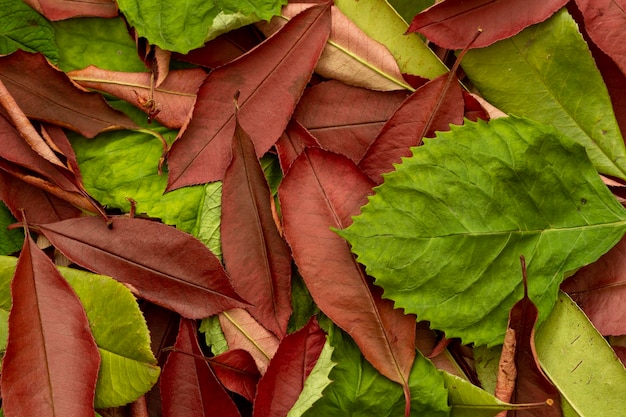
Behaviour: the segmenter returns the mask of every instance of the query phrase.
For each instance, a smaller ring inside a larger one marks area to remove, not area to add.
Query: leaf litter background
[[[623,4],[576,1],[527,2],[490,0],[427,2],[352,0],[312,4],[272,2],[201,2],[186,9],[166,0],[98,2],[83,5],[49,0],[4,2],[0,19],[0,120],[4,145],[0,153],[0,221],[0,347],[2,351],[2,415],[49,415],[218,416],[401,416],[596,416],[619,415],[624,408],[626,373],[617,356],[626,352],[623,306],[625,148],[622,133],[625,124],[623,43]]]

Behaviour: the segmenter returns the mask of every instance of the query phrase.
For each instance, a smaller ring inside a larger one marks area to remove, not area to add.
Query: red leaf
[[[369,146],[385,123],[408,96],[408,92],[404,91],[392,92],[380,92],[346,85],[338,81],[333,80],[316,85],[306,91],[295,110],[294,117],[314,135],[324,149],[347,156],[356,162],[361,160]]]
[[[287,246],[277,230],[272,214],[271,202],[272,196],[262,168],[255,153],[254,145],[245,131],[237,123],[232,148],[233,159],[224,176],[222,192],[221,234],[224,263],[237,292],[252,305],[247,309],[260,323],[280,338],[284,337],[292,310],[290,293],[291,281],[291,255]]]
[[[607,0],[601,1],[593,0],[576,0],[576,4],[582,12],[586,31],[593,41],[601,50],[612,58],[619,67],[622,73],[626,74],[626,45],[623,41],[623,34],[626,23],[626,1],[622,0]]]
[[[437,45],[447,49],[462,49],[471,44],[471,48],[481,48],[492,44],[499,40],[511,37],[530,25],[544,21],[567,3],[567,0],[447,0],[431,7],[416,16],[411,23],[407,32],[420,32]],[[479,28],[483,31],[473,44],[472,42]]]
[[[28,4],[49,20],[55,21],[77,17],[83,17],[90,16],[95,17],[110,18],[118,16],[117,2],[113,0],[91,0],[87,2],[68,0],[23,0]]]
[[[76,131],[86,137],[92,137],[103,131],[122,128],[139,128],[128,117],[108,106],[100,94],[87,92],[76,87],[64,73],[51,66],[41,54],[32,54],[18,50],[12,54],[4,57],[0,57],[0,78],[23,111],[31,118],[56,124]]]
[[[51,243],[72,261],[94,272],[111,276],[128,285],[141,297],[177,312],[187,318],[205,318],[227,309],[242,306],[242,299],[237,295],[219,261],[207,247],[192,236],[170,226],[140,218],[113,218],[110,229],[102,219],[94,217],[84,217],[38,226]]]
[[[191,320],[181,319],[175,347],[179,352],[171,352],[162,372],[160,386],[162,398],[163,417],[207,417],[211,416],[230,417],[240,417],[239,411],[231,398],[219,382],[211,369],[202,358],[186,355],[184,352],[199,356],[203,355],[198,343],[195,325]]]
[[[86,314],[77,296],[52,263],[27,234],[11,286],[12,306],[9,318],[9,334],[8,343],[2,366],[1,385],[4,415],[8,417],[21,416],[80,416],[93,415],[94,394],[100,361],[99,351],[90,330]]]
[[[307,147],[321,147],[321,146],[315,137],[301,124],[293,118],[289,123],[285,131],[275,145],[283,173],[286,173],[294,161],[302,152]]]
[[[247,351],[240,349],[231,349],[208,360],[213,371],[220,381],[227,389],[240,395],[252,402],[256,393],[256,388],[261,375],[252,356]]]
[[[622,335],[626,333],[626,238],[622,238],[620,242],[594,263],[582,268],[562,284],[561,288],[570,295],[586,314],[600,333],[606,336],[611,335]]]
[[[169,174],[167,192],[188,185],[221,180],[231,159],[231,144],[234,127],[233,96],[238,90],[240,110],[238,116],[239,122],[245,131],[249,133],[255,145],[257,156],[262,156],[279,138],[289,121],[294,108],[311,76],[314,68],[329,35],[330,27],[330,5],[326,3],[309,8],[289,21],[284,28],[244,56],[211,72],[200,89],[191,121],[182,134],[173,145],[168,158]]]
[[[444,74],[430,81],[419,88],[402,104],[386,123],[359,163],[359,167],[377,184],[382,183],[382,174],[393,170],[393,164],[401,162],[401,158],[411,156],[410,147],[420,145],[423,137],[432,137],[435,131],[444,131],[449,130],[449,124],[462,124],[464,113],[464,102],[462,93],[459,83],[454,79],[450,80],[449,74]]]
[[[83,87],[103,91],[129,102],[148,114],[158,111],[154,116],[155,120],[169,128],[173,129],[182,127],[189,120],[196,98],[196,92],[208,74],[200,68],[170,71],[164,82],[158,87],[151,91],[151,74],[146,72],[138,73],[132,73],[103,70],[93,66],[81,70],[69,72],[68,76]]]
[[[312,370],[319,357],[326,340],[326,335],[320,328],[315,319],[311,319],[305,327],[294,333],[287,336],[281,343],[265,374],[259,382],[253,412],[253,417],[271,417],[286,416],[297,400],[304,386],[304,382]]]
[[[407,381],[415,353],[414,339],[415,329],[415,316],[404,316],[401,310],[394,310],[392,301],[380,299],[381,288],[371,286],[370,280],[356,261],[347,242],[330,229],[334,228],[343,229],[352,222],[352,216],[357,215],[371,192],[372,184],[348,158],[319,149],[313,148],[304,151],[293,164],[282,182],[279,191],[283,216],[285,236],[292,249],[293,256],[306,285],[319,308],[339,326],[351,335],[369,362],[386,377],[403,385],[406,393],[408,389]]]

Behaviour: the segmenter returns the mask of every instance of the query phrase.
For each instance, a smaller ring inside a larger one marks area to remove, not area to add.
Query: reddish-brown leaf
[[[222,192],[221,230],[223,259],[236,291],[252,305],[247,309],[257,321],[282,339],[285,335],[291,311],[291,255],[289,249],[279,233],[273,218],[271,204],[272,196],[263,171],[255,152],[254,145],[245,131],[236,123],[235,134],[232,141],[232,161],[227,170],[224,177]]]
[[[326,3],[309,8],[294,18],[282,29],[263,43],[240,58],[211,72],[198,92],[198,97],[190,123],[173,145],[168,158],[169,174],[167,191],[185,186],[222,179],[231,158],[231,145],[235,122],[233,107],[233,96],[239,91],[239,122],[254,142],[257,155],[262,156],[278,139],[286,127],[308,81],[329,35],[330,27],[330,5]]]
[[[449,74],[445,74],[430,81],[419,88],[403,103],[385,124],[359,163],[359,167],[377,184],[382,183],[382,174],[391,171],[394,163],[400,163],[402,157],[407,157],[411,155],[410,147],[420,145],[424,137],[434,136],[434,132],[449,130],[449,124],[462,124],[464,113],[464,101],[460,85],[455,79],[450,80]]]
[[[110,228],[102,219],[94,217],[84,217],[38,226],[53,245],[72,261],[94,272],[111,276],[128,285],[141,297],[177,312],[187,318],[205,318],[230,308],[243,306],[242,300],[235,291],[219,260],[203,243],[191,236],[173,227],[140,218],[112,218]]]
[[[371,280],[356,261],[347,242],[330,229],[335,228],[342,229],[348,226],[366,202],[373,184],[348,158],[319,149],[313,148],[305,150],[291,166],[279,189],[284,225],[285,236],[292,249],[293,256],[306,285],[319,308],[339,326],[351,335],[368,361],[386,377],[403,385],[406,394],[408,377],[414,359],[415,316],[404,316],[402,311],[393,309],[392,301],[380,299],[382,290],[371,285]]]
[[[462,49],[471,44],[471,48],[481,48],[492,44],[499,40],[511,37],[530,25],[544,21],[567,3],[567,0],[447,0],[433,6],[419,14],[414,18],[407,32],[420,32],[437,45],[447,49]],[[474,37],[479,29],[483,29],[481,35],[472,43]]]
[[[92,0],[88,1],[64,0],[23,0],[28,4],[49,20],[54,21],[62,20],[77,17],[83,17],[90,16],[95,17],[110,18],[118,16],[117,2],[113,0]]]
[[[385,123],[408,96],[408,91],[388,92],[380,92],[346,85],[338,81],[333,80],[316,85],[306,91],[295,110],[294,117],[314,135],[324,149],[345,155],[356,162],[360,161],[368,148]]]
[[[261,379],[258,384],[253,413],[253,417],[271,417],[286,416],[297,400],[304,386],[304,382],[312,370],[319,357],[326,340],[326,336],[315,319],[311,319],[307,325],[298,331],[285,337],[281,343],[265,374]]]
[[[622,0],[576,0],[576,4],[581,11],[583,16],[586,31],[593,41],[601,50],[612,58],[619,67],[622,72],[626,75],[626,45],[623,41],[623,34],[626,23],[626,1]]]
[[[302,152],[307,147],[321,147],[321,146],[315,137],[301,124],[293,118],[289,123],[285,131],[275,145],[283,173],[286,173],[294,161]]]
[[[104,70],[90,65],[85,69],[69,72],[68,76],[83,87],[103,91],[129,102],[148,114],[154,114],[154,119],[167,127],[174,129],[182,127],[189,120],[196,98],[196,92],[207,75],[205,71],[197,68],[171,71],[163,83],[151,92],[151,74],[146,72],[133,73]]]
[[[247,351],[240,349],[231,349],[219,355],[208,360],[213,371],[219,380],[227,389],[240,395],[252,402],[256,393],[256,388],[261,375],[252,356]]]
[[[163,417],[210,417],[214,416],[227,417],[240,417],[239,411],[231,398],[219,382],[211,369],[202,357],[203,354],[197,340],[197,332],[193,321],[181,318],[177,339],[174,346],[178,351],[171,352],[163,369],[160,379],[160,386],[162,401]],[[198,356],[196,357],[185,354],[185,352]]]
[[[252,356],[262,376],[265,372],[269,362],[274,355],[279,345],[279,339],[272,333],[259,324],[246,310],[240,309],[233,309],[220,314],[219,319],[224,335],[228,343],[229,349],[241,349],[247,351]]]
[[[89,328],[87,317],[77,296],[52,263],[27,234],[11,285],[12,306],[9,318],[9,334],[8,343],[2,366],[1,384],[3,413],[6,417],[29,416],[72,416],[81,417],[93,414],[94,395],[100,360],[98,348]]]
[[[79,88],[62,72],[55,68],[40,54],[32,54],[21,51],[17,51],[12,54],[4,57],[0,57],[0,78],[23,111],[31,118],[44,121],[74,130],[90,138],[103,131],[122,128],[137,128],[134,122],[122,113],[115,110],[108,106],[100,94],[87,92]]]
[[[596,262],[580,269],[577,273],[564,282],[561,287],[583,310],[601,334],[606,335],[621,335],[626,334],[626,238],[622,238],[620,242]]]

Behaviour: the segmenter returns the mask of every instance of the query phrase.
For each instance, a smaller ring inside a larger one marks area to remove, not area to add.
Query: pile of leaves
[[[8,416],[321,416],[619,416],[626,407],[626,372],[616,353],[626,357],[624,310],[626,151],[622,134],[626,130],[624,4],[586,0],[428,1],[340,0],[333,2],[234,1],[108,0],[89,2],[7,0],[0,7],[0,200],[0,329],[2,414]]]

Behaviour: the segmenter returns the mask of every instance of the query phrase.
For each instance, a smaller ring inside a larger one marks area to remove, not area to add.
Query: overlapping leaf
[[[454,0],[448,0],[435,5],[419,14],[413,19],[407,32],[419,32],[438,45],[447,49],[462,49],[471,45],[472,48],[481,48],[492,44],[499,40],[511,37],[531,25],[545,20],[566,4],[568,0],[472,0],[468,1]],[[478,30],[482,31],[479,37],[473,42],[475,36]]]
[[[113,218],[109,226],[101,218],[85,217],[38,226],[52,244],[74,262],[94,272],[109,275],[129,285],[142,297],[179,313],[188,318],[204,318],[230,308],[243,306],[241,298],[237,295],[219,261],[201,242],[187,234],[167,225],[138,218]],[[176,254],[164,262],[163,254]]]
[[[0,2],[0,10],[4,11],[0,15],[0,55],[7,55],[12,53],[19,49],[31,52],[41,52],[53,61],[57,61],[59,53],[54,38],[54,31],[49,22],[30,7],[22,1],[4,0]]]
[[[93,414],[94,395],[100,362],[100,357],[84,310],[77,296],[52,263],[31,238],[26,237],[11,286],[12,307],[9,317],[9,338],[6,352],[3,359],[1,380],[4,415],[9,416],[36,415],[46,416],[61,415],[78,417]]]
[[[466,54],[462,64],[465,71],[485,99],[506,113],[526,117],[555,126],[564,133],[584,146],[599,172],[621,178],[626,178],[626,154],[622,136],[619,130],[604,83],[584,41],[574,21],[566,10],[562,10],[546,21],[528,28],[512,38],[501,41],[487,48],[473,49]]]
[[[261,375],[256,366],[254,359],[247,351],[239,349],[231,349],[209,360],[210,366],[222,385],[230,391],[234,392],[242,396],[251,402],[254,400],[258,382]]]
[[[94,16],[106,18],[116,17],[118,13],[117,3],[110,0],[92,0],[88,2],[79,2],[63,0],[25,0],[25,3],[29,4],[48,19],[53,21],[77,17]]]
[[[500,118],[489,122],[468,123],[439,135],[424,146],[413,149],[413,157],[404,160],[395,172],[389,174],[352,225],[341,233],[351,244],[358,257],[395,305],[430,321],[433,327],[478,345],[501,343],[506,327],[508,311],[522,294],[518,257],[523,253],[528,263],[529,295],[540,311],[540,320],[544,320],[554,304],[558,287],[564,275],[596,260],[622,237],[626,229],[626,213],[601,181],[582,147],[550,127],[519,118]]]
[[[239,122],[245,131],[249,133],[255,145],[257,156],[262,156],[278,139],[284,130],[303,91],[329,35],[330,27],[330,4],[322,4],[310,8],[296,16],[276,34],[242,57],[211,72],[198,92],[198,97],[191,121],[182,134],[173,145],[168,158],[169,174],[168,191],[188,185],[218,180],[222,178],[231,158],[231,143],[234,127],[233,96],[239,91]]]

